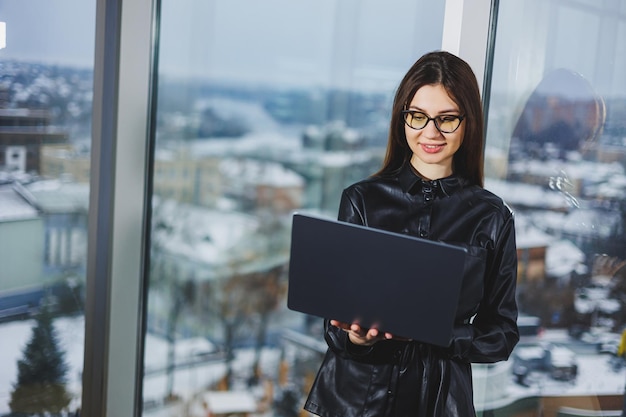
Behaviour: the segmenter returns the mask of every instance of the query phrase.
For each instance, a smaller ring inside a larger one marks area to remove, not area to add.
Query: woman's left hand
[[[375,328],[362,328],[358,323],[346,323],[335,320],[330,320],[330,324],[342,329],[347,332],[351,342],[357,345],[370,346],[381,340],[392,339],[393,335],[389,333],[382,332]]]

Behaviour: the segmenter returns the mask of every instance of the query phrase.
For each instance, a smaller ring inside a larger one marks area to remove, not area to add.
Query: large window
[[[276,0],[261,2],[251,0],[202,2],[163,1],[160,26],[158,104],[153,179],[151,255],[143,397],[145,415],[155,415],[167,408],[172,415],[242,414],[257,410],[280,416],[299,416],[305,395],[325,350],[321,342],[321,322],[286,310],[285,295],[291,216],[294,210],[306,210],[336,218],[341,188],[374,172],[380,166],[384,152],[391,100],[402,75],[421,54],[441,47],[444,4],[398,0],[390,2],[341,0],[310,3]]]
[[[84,294],[86,271],[87,222],[89,195],[92,89],[95,24],[95,1],[69,0],[55,1],[0,2],[1,39],[0,48],[0,354],[0,415],[51,415],[55,413],[72,413],[81,408],[84,326]]]
[[[513,412],[544,410],[544,415],[592,415],[590,410],[622,410],[621,398],[626,380],[623,359],[616,356],[621,334],[626,324],[625,284],[626,156],[626,78],[622,75],[626,55],[626,3],[615,1],[552,0],[548,1],[500,1],[494,52],[486,151],[486,187],[503,197],[515,212],[519,260],[518,295],[523,336],[507,365],[513,378],[505,384],[488,384],[490,394],[476,400],[487,408],[491,403]]]
[[[420,54],[456,43],[481,76],[485,44],[474,39],[473,22],[489,20],[480,11],[487,1],[329,0],[308,3],[285,0],[180,0],[142,1],[24,0],[0,3],[0,62],[0,401],[0,414],[74,412],[79,408],[92,415],[192,416],[256,412],[279,416],[301,415],[302,402],[325,349],[319,321],[288,311],[285,306],[290,217],[294,209],[335,217],[341,188],[377,170],[384,152],[391,99],[401,76]],[[487,90],[486,187],[504,198],[515,212],[519,254],[519,292],[521,342],[507,363],[474,366],[475,406],[481,415],[520,416],[618,415],[626,382],[626,363],[616,354],[626,321],[625,221],[626,113],[626,3],[615,0],[509,0],[491,3],[497,13],[493,60],[484,70]],[[53,374],[53,401],[32,409],[42,374]],[[156,126],[148,187],[143,180],[148,124]],[[150,215],[145,249],[141,245],[144,208]],[[145,267],[147,299],[142,297],[143,250],[151,260]],[[158,8],[159,30],[150,31],[152,7]],[[158,82],[151,98],[145,92],[153,75]],[[100,22],[97,43],[94,68],[94,21]],[[155,75],[149,70],[152,51],[158,59]],[[156,99],[155,114],[148,116],[145,105]],[[146,335],[136,334],[145,313]],[[153,191],[143,208],[143,188]],[[137,406],[133,387],[143,393]],[[155,52],[149,36],[158,34]]]
[[[441,47],[444,9],[430,10],[429,19],[423,19],[424,4],[364,2],[328,2],[309,8],[290,2],[242,3],[162,4],[156,143],[153,180],[151,254],[143,400],[145,416],[167,409],[172,413],[245,413],[254,410],[297,416],[325,348],[319,321],[287,311],[284,303],[290,215],[297,208],[335,217],[340,189],[374,171],[381,163],[392,95],[399,79],[413,61],[424,52]],[[624,6],[617,2],[552,1],[499,2],[492,66],[485,73],[488,83],[486,187],[504,198],[516,213],[519,257],[519,292],[521,342],[509,361],[493,365],[474,365],[475,405],[480,414],[547,416],[621,409],[626,372],[621,359],[616,354],[624,322],[623,288],[624,266],[624,116],[626,89],[620,70],[626,56]],[[462,46],[461,55],[481,55]]]

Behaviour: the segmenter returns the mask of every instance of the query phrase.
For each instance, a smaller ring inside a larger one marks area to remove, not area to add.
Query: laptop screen
[[[364,327],[375,327],[395,335],[441,346],[449,346],[462,282],[466,252],[465,248],[325,218],[295,213],[292,224],[291,254],[289,268],[288,308],[297,311],[324,318],[359,324]]]

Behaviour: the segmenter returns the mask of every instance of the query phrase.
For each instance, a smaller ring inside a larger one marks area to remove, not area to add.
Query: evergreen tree
[[[39,416],[59,415],[69,404],[71,400],[71,395],[66,389],[66,376],[68,369],[64,359],[65,354],[60,348],[50,312],[44,307],[37,316],[30,340],[23,351],[23,357],[17,362],[18,370],[17,381],[14,385],[9,405],[13,415],[26,416],[34,415]]]

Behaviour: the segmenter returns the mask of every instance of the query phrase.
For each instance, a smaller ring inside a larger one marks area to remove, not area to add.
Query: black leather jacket
[[[422,180],[408,164],[395,176],[370,178],[350,186],[343,192],[339,212],[340,220],[463,246],[468,249],[461,297],[457,310],[453,341],[447,349],[412,341],[407,342],[395,340],[381,341],[370,347],[357,346],[350,342],[346,333],[326,322],[325,337],[329,347],[305,405],[306,410],[323,417],[382,417],[386,416],[415,417],[463,417],[474,416],[471,369],[470,362],[490,363],[507,359],[519,338],[516,322],[517,308],[515,297],[517,262],[513,214],[501,199],[481,187],[470,185],[463,179],[455,176],[433,181]]]

